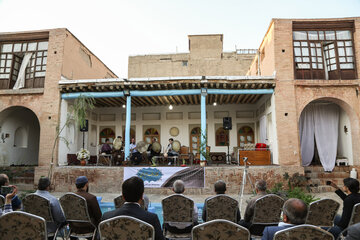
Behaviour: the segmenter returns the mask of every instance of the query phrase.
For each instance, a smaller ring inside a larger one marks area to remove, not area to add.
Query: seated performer
[[[164,157],[168,157],[177,156],[180,154],[172,149],[173,138],[170,138],[169,141],[169,143],[165,152]],[[170,157],[168,165],[172,165],[174,164],[174,160],[175,159],[171,158]]]
[[[135,138],[132,138],[131,140],[130,149],[131,155],[130,159],[131,163],[135,165],[139,165],[141,161],[142,157],[141,153],[139,152],[138,151],[136,148]]]
[[[123,137],[119,136],[113,141],[113,157],[116,164],[120,165],[121,163],[121,157],[123,149],[123,145],[122,138]]]
[[[110,141],[107,137],[105,141],[106,142],[102,145],[101,149],[101,153],[110,154],[111,154],[112,151],[112,147],[110,145]]]
[[[147,151],[151,153],[148,156],[148,161],[150,162],[154,165],[156,165],[155,161],[152,159],[154,156],[158,156],[160,155],[160,151],[159,153],[156,152],[152,149],[153,145],[157,140],[154,136],[152,139],[151,145],[150,143],[147,150]]]

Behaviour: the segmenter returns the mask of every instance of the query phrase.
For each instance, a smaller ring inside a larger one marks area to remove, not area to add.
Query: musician
[[[166,152],[166,155],[164,155],[165,157],[170,156],[168,157],[177,156],[179,155],[178,152],[177,153],[174,149],[173,151],[172,144],[174,142],[173,138],[170,138],[169,141],[169,143],[165,152]],[[174,164],[174,160],[175,159],[171,158],[169,160],[168,166],[169,164],[169,166]]]
[[[160,152],[156,152],[152,149],[153,143],[157,142],[157,141],[156,137],[153,137],[151,141],[151,145],[150,143],[147,150],[149,152],[150,150],[150,154],[148,156],[148,161],[151,162],[152,162],[152,158],[155,156],[159,156],[160,154]]]
[[[142,157],[141,153],[136,149],[135,137],[131,139],[130,148],[131,155],[130,159],[131,163],[135,165],[139,165],[141,161]]]
[[[122,153],[123,149],[123,143],[122,138],[123,137],[119,136],[113,141],[113,159],[115,160],[116,164],[121,164]]]
[[[107,137],[105,141],[106,142],[102,145],[101,149],[101,153],[110,154],[111,154],[112,151],[112,147],[110,145],[110,141]]]

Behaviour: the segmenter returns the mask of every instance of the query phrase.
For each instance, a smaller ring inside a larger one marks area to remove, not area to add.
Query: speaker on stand
[[[231,164],[231,157],[229,153],[229,147],[230,137],[229,130],[232,130],[232,118],[230,117],[224,117],[223,120],[223,129],[228,131],[228,134],[229,138],[227,144],[227,151],[226,162],[227,164]]]
[[[80,125],[80,132],[84,133],[83,134],[83,150],[84,148],[84,144],[85,132],[88,132],[88,120],[85,120],[85,124],[82,128]]]

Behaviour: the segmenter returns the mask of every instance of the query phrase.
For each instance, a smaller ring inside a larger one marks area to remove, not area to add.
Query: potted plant
[[[87,162],[90,158],[90,153],[87,149],[81,148],[76,154],[78,160],[80,160],[80,162],[81,166],[85,166]]]
[[[210,160],[210,148],[211,147],[207,146],[207,134],[202,134],[202,137],[200,141],[200,146],[199,150],[200,154],[200,165],[201,167],[205,167],[207,162],[208,164]],[[203,161],[201,157],[201,155],[203,157]]]

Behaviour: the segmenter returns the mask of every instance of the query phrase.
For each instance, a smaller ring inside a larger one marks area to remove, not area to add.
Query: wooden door
[[[244,144],[250,143],[254,143],[254,133],[252,128],[248,126],[242,126],[238,131],[238,147],[244,147]]]
[[[195,157],[198,152],[199,154],[200,142],[201,131],[200,127],[194,127],[190,132],[190,142],[189,140],[190,146],[190,153],[193,153]]]

